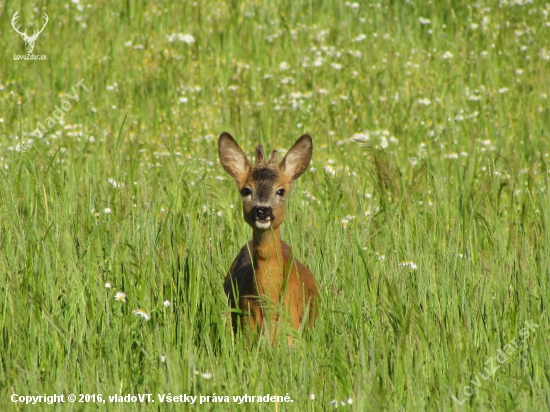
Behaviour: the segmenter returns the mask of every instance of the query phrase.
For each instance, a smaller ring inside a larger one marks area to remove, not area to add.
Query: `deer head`
[[[266,230],[271,228],[276,229],[285,220],[285,201],[290,191],[292,182],[302,175],[309,165],[312,155],[312,138],[307,134],[300,137],[288,152],[282,162],[278,165],[278,155],[275,149],[266,163],[263,145],[256,146],[256,161],[254,166],[250,166],[245,154],[229,133],[224,132],[219,138],[219,154],[221,163],[227,173],[234,178],[243,199],[243,216],[246,222],[255,230]]]
[[[42,32],[45,28],[49,20],[48,16],[45,12],[44,17],[44,24],[40,30],[35,30],[32,36],[28,36],[26,32],[19,31],[19,26],[16,27],[16,21],[20,15],[18,10],[14,15],[11,22],[13,28],[17,33],[21,35],[22,38],[25,42],[25,47],[28,54],[32,53],[36,41],[38,37]]]

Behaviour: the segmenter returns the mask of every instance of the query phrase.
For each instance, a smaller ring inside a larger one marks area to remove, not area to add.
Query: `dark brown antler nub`
[[[264,149],[262,145],[260,144],[258,144],[256,148],[256,164],[265,164],[265,160]]]

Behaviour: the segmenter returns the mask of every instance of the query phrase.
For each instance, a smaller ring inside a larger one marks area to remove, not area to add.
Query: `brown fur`
[[[263,330],[268,323],[272,341],[276,333],[276,325],[281,315],[289,320],[295,329],[299,329],[306,319],[310,327],[317,317],[319,294],[311,271],[292,256],[291,247],[280,239],[280,227],[285,217],[285,201],[291,189],[291,183],[305,171],[311,159],[312,145],[311,138],[307,135],[302,136],[289,151],[281,163],[277,166],[277,152],[272,152],[267,165],[261,144],[256,148],[256,164],[251,167],[244,153],[230,135],[223,133],[219,139],[220,159],[225,170],[236,180],[239,191],[247,190],[251,192],[243,197],[243,218],[253,229],[253,239],[243,247],[233,262],[224,283],[224,288],[232,308],[237,308],[244,313],[232,313],[232,324],[236,333],[239,323]],[[271,226],[266,229],[258,228],[253,209],[258,206],[268,206],[272,208]],[[282,188],[284,195],[279,194]]]

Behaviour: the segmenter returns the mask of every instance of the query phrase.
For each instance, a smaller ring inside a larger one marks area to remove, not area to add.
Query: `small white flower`
[[[125,47],[129,47],[133,45],[131,44],[133,44],[131,40],[124,43],[124,45]]]
[[[475,23],[473,23],[470,25],[470,29],[474,31],[478,29],[479,27],[479,25]]]
[[[431,24],[431,20],[427,18],[419,17],[419,19],[418,19],[420,23],[420,24],[424,25],[428,25]]]
[[[125,293],[123,292],[116,292],[115,296],[115,300],[123,302],[126,302],[126,297],[127,297]]]
[[[442,56],[443,59],[451,59],[453,58],[453,54],[448,51],[446,51]]]
[[[187,43],[188,44],[193,44],[195,41],[194,37],[192,35],[188,34],[184,34],[183,37],[181,34],[178,39],[183,42]]]
[[[367,142],[370,140],[370,136],[367,131],[367,133],[356,133],[353,135],[351,140],[359,142]]]
[[[316,394],[312,393],[309,395],[309,399],[311,400],[315,400],[315,395]]]
[[[111,208],[105,208],[104,210],[104,214],[110,214],[112,212]]]
[[[414,262],[410,261],[404,261],[399,264],[399,266],[406,268],[408,268],[412,270],[416,270],[417,269],[417,265]]]
[[[171,302],[169,300],[165,300],[163,303],[163,304],[165,307],[169,307],[171,306]]]
[[[505,87],[503,88],[501,88],[497,91],[501,94],[505,94],[504,93],[508,92],[509,89]]]
[[[124,183],[120,183],[116,181],[112,178],[109,178],[108,181],[114,188],[121,188],[125,187],[125,185]]]
[[[111,283],[110,282],[106,282],[104,286],[106,287],[104,288],[111,288]]]
[[[166,359],[166,357],[163,353],[163,355],[161,355],[160,359],[162,363],[165,363]]]
[[[324,89],[322,89],[322,88],[318,90],[318,93],[321,95],[327,95],[328,93],[328,91]]]
[[[313,65],[315,67],[320,67],[323,63],[324,62],[323,58],[319,57],[318,57],[314,60]]]
[[[388,146],[388,142],[386,138],[387,137],[382,136],[380,139],[380,146],[382,149],[386,149]]]
[[[352,42],[360,42],[366,39],[368,37],[364,34],[360,34],[352,40],[354,41]]]
[[[178,33],[180,34],[173,33],[168,36],[167,37],[169,42],[172,43],[176,41],[176,40],[187,43],[187,44],[191,44],[195,42],[195,39],[190,34],[186,34]]]
[[[423,99],[419,99],[418,98],[417,103],[427,106],[429,106],[431,104],[431,100],[427,98],[421,98]]]
[[[524,70],[522,69],[516,69],[516,71],[515,71],[517,75],[519,75],[523,74]]]
[[[213,376],[213,374],[209,372],[204,372],[206,373],[202,373],[201,376],[203,379],[207,379],[207,380],[212,378]]]
[[[349,405],[353,404],[353,399],[352,398],[348,398],[347,401],[347,402]]]
[[[140,316],[147,321],[148,321],[152,318],[150,316],[145,310],[141,309],[139,309],[132,311],[132,313],[137,316]]]
[[[178,101],[180,102],[178,103],[184,104],[188,102],[188,98],[186,97],[180,97]]]
[[[332,63],[331,64],[331,65],[334,69],[339,70],[341,70],[343,66],[340,64],[334,62]]]
[[[287,62],[281,62],[279,66],[279,69],[282,71],[287,70],[291,67],[290,66]]]
[[[335,168],[329,165],[328,165],[324,167],[325,172],[333,176],[337,173],[336,172]]]

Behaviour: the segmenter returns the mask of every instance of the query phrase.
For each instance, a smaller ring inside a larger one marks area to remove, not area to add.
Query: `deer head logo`
[[[19,26],[16,27],[16,21],[20,15],[18,10],[14,15],[11,22],[13,28],[22,38],[25,42],[25,47],[28,54],[31,54],[34,48],[35,43],[38,37],[42,32],[45,28],[49,20],[48,16],[45,12],[44,17],[44,22],[42,28],[39,30],[35,30],[32,36],[28,36],[26,30],[23,32],[19,31]]]

